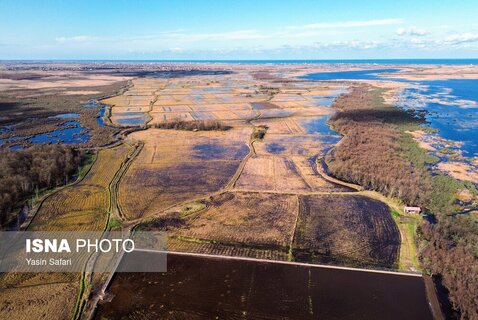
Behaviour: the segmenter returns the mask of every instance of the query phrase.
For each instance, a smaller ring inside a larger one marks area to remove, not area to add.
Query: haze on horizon
[[[398,2],[373,0],[364,5],[351,0],[328,3],[321,1],[299,1],[295,2],[276,0],[250,1],[121,1],[26,1],[0,0],[0,10],[3,14],[0,23],[0,59],[177,59],[193,60],[208,59],[341,59],[442,58],[478,58],[478,2],[474,0],[452,1],[417,1],[406,0]]]

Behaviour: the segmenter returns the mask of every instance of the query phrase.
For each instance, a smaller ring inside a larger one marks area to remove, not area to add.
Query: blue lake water
[[[380,75],[382,73],[391,73],[399,71],[399,69],[393,68],[384,68],[380,69],[376,69],[358,70],[348,71],[326,72],[308,74],[299,78],[311,80],[323,80],[321,81],[330,80],[334,80],[343,79],[348,80],[357,79],[364,80],[384,80]]]
[[[101,105],[98,101],[94,99],[90,99],[88,102],[88,103],[81,105],[85,108],[99,108]]]
[[[86,142],[90,140],[91,134],[85,129],[81,126],[79,121],[69,121],[60,126],[60,129],[50,132],[35,135],[32,137],[25,140],[34,144],[55,143],[74,144],[78,144]]]
[[[317,96],[313,97],[315,101],[314,104],[316,106],[324,106],[328,107],[332,106],[333,102],[335,98],[336,97],[328,97]]]
[[[308,134],[318,133],[326,135],[331,135],[338,136],[337,132],[333,130],[328,126],[327,121],[329,120],[330,116],[323,116],[319,117],[306,119],[300,121],[301,124],[304,128]]]
[[[338,96],[342,94],[347,93],[347,89],[345,88],[341,88],[343,89],[338,89],[333,91],[332,94],[324,96],[313,96],[314,102],[315,100],[314,105],[319,106],[323,106],[328,107],[332,106],[332,105],[334,101]]]
[[[424,87],[405,89],[397,106],[407,109],[424,109],[428,111],[426,118],[430,126],[439,130],[439,135],[445,139],[457,142],[462,144],[460,148],[464,156],[472,157],[478,155],[478,79],[454,79],[450,80],[422,81],[418,83]]]
[[[396,79],[389,75],[382,77],[381,73],[393,73],[399,69],[385,69],[315,73],[301,77],[310,80],[335,80],[339,79],[376,80],[392,80],[410,83],[410,87],[404,89],[397,106],[407,109],[424,110],[428,111],[426,119],[431,127],[439,130],[439,135],[443,138],[459,144],[463,155],[469,157],[478,156],[478,79],[456,79],[442,80],[410,81],[402,79]]]
[[[2,127],[0,127],[0,134],[7,133],[5,132],[10,132],[14,130],[15,125],[5,125]]]
[[[2,139],[0,139],[0,146],[8,142],[12,142],[22,140],[24,139],[24,137],[18,136],[13,136],[8,138]],[[16,145],[12,145],[8,148],[11,150],[15,150],[11,148]]]
[[[66,119],[79,118],[80,116],[79,114],[75,113],[65,113],[63,114],[59,114],[54,116],[50,116],[47,118],[53,118]]]
[[[105,124],[103,118],[104,115],[106,111],[106,106],[105,106],[101,104],[96,100],[94,99],[90,99],[88,102],[88,103],[81,105],[85,108],[94,108],[99,109],[98,117],[97,118],[97,122],[100,127],[103,127]]]
[[[105,125],[103,117],[104,117],[106,110],[106,106],[105,106],[100,109],[97,119],[97,122],[100,127],[103,127]]]
[[[86,142],[91,139],[91,134],[89,131],[82,127],[79,121],[74,120],[66,122],[59,126],[57,130],[50,132],[45,133],[37,134],[31,137],[19,136],[15,136],[0,140],[0,146],[6,142],[25,141],[29,142],[33,144],[59,143],[70,144],[78,144]],[[8,149],[13,150],[19,150],[25,148],[19,144],[13,144],[8,147]]]
[[[79,144],[87,142],[91,139],[91,132],[81,126],[80,122],[76,120],[72,120],[59,125],[55,131],[35,135],[30,137],[26,136],[20,136],[18,135],[3,139],[0,139],[0,146],[17,141],[26,141],[35,144],[57,143],[72,144]],[[105,112],[105,107],[100,104],[95,100],[89,100],[88,103],[82,106],[86,108],[99,108],[99,116],[97,120],[100,126],[104,126],[102,117]],[[80,117],[80,114],[76,113],[64,113],[48,117],[48,118],[65,119],[76,119]],[[0,134],[14,131],[16,125],[6,125],[0,128]],[[26,148],[20,144],[10,144],[7,148],[10,150],[20,150]]]
[[[8,147],[8,149],[13,151],[25,149],[26,147],[22,145],[16,144],[14,145],[12,145]]]

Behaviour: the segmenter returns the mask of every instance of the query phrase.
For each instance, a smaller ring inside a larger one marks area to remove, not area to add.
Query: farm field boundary
[[[363,272],[378,273],[418,277],[422,277],[422,274],[417,272],[411,272],[389,271],[384,270],[368,269],[349,267],[336,266],[332,265],[316,264],[312,264],[297,262],[286,261],[272,260],[253,258],[234,256],[215,255],[198,253],[193,253],[170,251],[159,251],[143,249],[136,249],[136,251],[145,252],[151,252],[164,253],[173,255],[192,256],[203,257],[217,259],[241,260],[268,263],[284,264],[291,265],[308,267],[321,268],[344,270]]]

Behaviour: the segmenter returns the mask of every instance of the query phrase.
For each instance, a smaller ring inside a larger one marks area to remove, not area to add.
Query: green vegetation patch
[[[186,121],[178,119],[177,120],[165,122],[158,123],[153,125],[155,128],[166,129],[180,130],[191,131],[226,131],[232,128],[223,124],[222,122],[214,120],[204,120]]]
[[[265,136],[268,129],[269,128],[265,125],[258,125],[260,126],[255,126],[252,135],[252,140],[254,141],[259,140],[263,140],[263,139]]]

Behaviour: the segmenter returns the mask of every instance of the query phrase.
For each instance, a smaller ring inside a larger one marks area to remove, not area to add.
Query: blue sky
[[[478,58],[478,0],[445,0],[435,1],[421,0],[317,1],[246,0],[148,1],[133,0],[61,1],[14,1],[0,0],[0,59],[366,59],[389,58]]]

